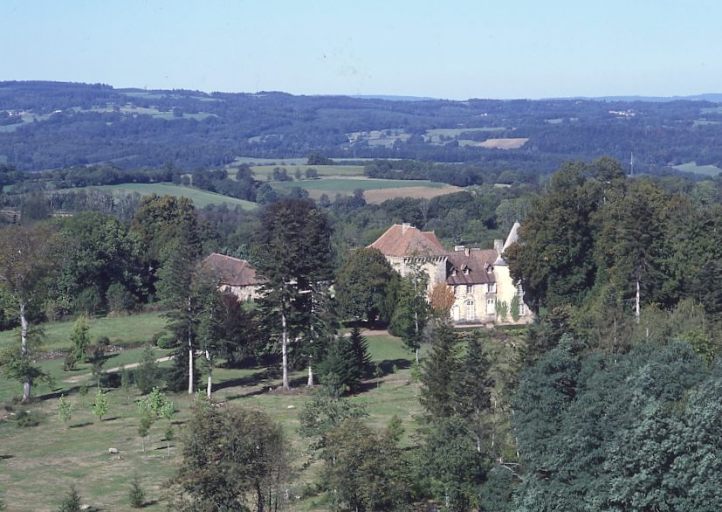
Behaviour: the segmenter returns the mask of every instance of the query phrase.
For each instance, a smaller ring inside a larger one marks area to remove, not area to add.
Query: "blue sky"
[[[0,5],[0,80],[24,80],[35,79],[106,83],[118,87],[181,88],[209,91],[253,92],[261,90],[280,90],[298,94],[385,94],[427,96],[456,99],[624,95],[679,95],[722,91],[722,2],[701,0],[656,0],[438,1],[374,0],[351,1],[213,0],[195,1],[109,0],[1,0]]]

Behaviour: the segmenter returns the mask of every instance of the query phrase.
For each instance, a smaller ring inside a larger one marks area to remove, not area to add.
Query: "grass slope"
[[[0,409],[0,489],[8,511],[55,511],[71,483],[77,485],[86,503],[104,510],[130,510],[127,497],[130,480],[137,473],[146,491],[148,512],[166,510],[167,502],[165,492],[180,460],[183,425],[189,417],[192,398],[183,393],[170,396],[178,410],[174,423],[174,440],[167,442],[163,437],[168,423],[162,420],[153,425],[143,453],[138,433],[137,389],[127,395],[120,389],[109,389],[109,413],[101,423],[90,413],[94,392],[92,388],[84,395],[82,384],[89,384],[87,364],[72,373],[62,371],[62,361],[56,360],[42,363],[55,376],[54,395],[42,395],[30,408],[42,418],[39,426],[20,428],[6,410]],[[292,447],[292,463],[297,475],[290,486],[291,510],[327,510],[321,496],[299,498],[319,473],[318,462],[307,466],[307,441],[298,435],[298,413],[310,396],[304,387],[305,371],[293,372],[292,379],[296,392],[288,394],[271,390],[281,384],[278,368],[217,369],[214,373],[215,385],[214,399],[229,404],[262,409],[282,425]],[[368,422],[377,427],[384,427],[395,414],[400,418],[405,429],[404,443],[412,445],[422,412],[418,399],[419,385],[411,380],[411,354],[397,338],[382,334],[367,337],[372,358],[383,371],[383,378],[369,380],[365,390],[349,400],[364,403],[369,413]],[[73,406],[72,420],[66,425],[59,420],[57,410],[59,393],[64,393]],[[139,360],[141,348],[123,352],[107,363],[107,367]],[[494,361],[507,359],[514,351],[513,344],[503,340],[491,353]],[[6,403],[11,393],[18,395],[21,386],[0,376],[0,391]],[[129,327],[127,338],[140,337]],[[109,455],[110,447],[119,449],[119,455]],[[48,326],[45,330],[52,332],[61,328]],[[166,353],[158,350],[155,354],[160,357]],[[38,483],[42,483],[42,492],[38,492]],[[11,406],[16,414],[20,407]]]
[[[137,192],[143,195],[157,194],[160,195],[171,195],[181,197],[186,197],[192,200],[195,206],[201,208],[211,204],[219,205],[224,203],[232,207],[236,206],[240,206],[245,209],[253,209],[257,207],[255,203],[227,196],[194,188],[177,185],[170,183],[127,183],[129,184],[110,185],[89,187],[124,194]]]

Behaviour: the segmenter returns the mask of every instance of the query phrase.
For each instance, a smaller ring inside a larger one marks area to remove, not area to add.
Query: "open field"
[[[294,187],[300,187],[308,191],[311,198],[317,199],[323,194],[327,194],[332,200],[337,194],[350,195],[357,189],[364,190],[366,199],[375,198],[374,202],[378,202],[395,197],[431,197],[456,192],[459,188],[441,183],[424,180],[408,180],[374,179],[357,177],[359,178],[329,178],[317,180],[306,180],[286,182],[273,182],[272,185],[279,190],[287,190]]]
[[[210,204],[219,205],[224,203],[231,207],[240,206],[244,209],[253,209],[257,207],[255,203],[202,190],[168,183],[127,183],[129,184],[109,185],[89,187],[119,193],[131,193],[136,192],[142,195],[156,194],[161,195],[171,195],[190,198],[196,207],[202,208]]]
[[[389,199],[401,197],[407,197],[419,199],[430,199],[437,196],[449,194],[462,191],[462,188],[449,185],[432,188],[423,186],[415,187],[416,186],[408,187],[366,190],[364,194],[367,203],[379,204]]]
[[[284,165],[256,165],[251,167],[257,179],[262,180],[272,176],[273,170],[278,167],[285,168],[290,176],[294,176],[296,170],[300,170],[301,173],[305,173],[306,169],[312,168],[317,170],[319,177],[349,177],[364,176],[364,167],[359,165],[316,165],[294,164],[288,164]],[[231,171],[230,175],[233,176],[235,174]]]
[[[716,176],[722,172],[722,169],[713,165],[697,165],[696,162],[690,162],[674,166],[674,168],[684,172],[693,173],[708,176]]]
[[[484,148],[508,150],[513,149],[518,149],[524,146],[529,139],[527,138],[491,138],[479,143],[479,146]]]

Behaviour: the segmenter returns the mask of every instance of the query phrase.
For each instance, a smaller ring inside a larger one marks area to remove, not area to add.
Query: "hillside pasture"
[[[196,207],[201,208],[211,204],[216,205],[226,204],[230,207],[239,206],[247,210],[255,209],[257,207],[256,203],[190,187],[181,186],[170,183],[129,183],[125,184],[88,187],[120,194],[138,193],[142,195],[148,195],[152,194],[163,195],[170,195],[180,197],[186,197],[192,200]]]
[[[695,162],[689,162],[674,166],[675,169],[685,172],[697,174],[705,176],[709,176],[713,177],[719,175],[722,171],[719,167],[712,165],[699,165]]]

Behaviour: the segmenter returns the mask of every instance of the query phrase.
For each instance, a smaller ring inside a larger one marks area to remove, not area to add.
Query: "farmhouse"
[[[204,259],[201,265],[202,269],[210,273],[217,281],[220,290],[230,292],[237,296],[240,301],[249,301],[256,300],[259,295],[259,289],[262,283],[261,278],[256,276],[256,271],[248,261],[216,253],[213,253]]]
[[[518,239],[519,223],[515,223],[506,240],[496,240],[493,249],[485,249],[456,246],[452,252],[445,249],[433,232],[423,232],[408,224],[397,224],[392,226],[373,243],[369,246],[382,252],[394,269],[404,276],[416,269],[427,273],[429,291],[441,282],[453,291],[455,299],[450,312],[451,317],[456,324],[494,324],[527,323],[533,319],[532,313],[524,303],[524,294],[520,286],[514,285],[503,257],[504,251]]]

